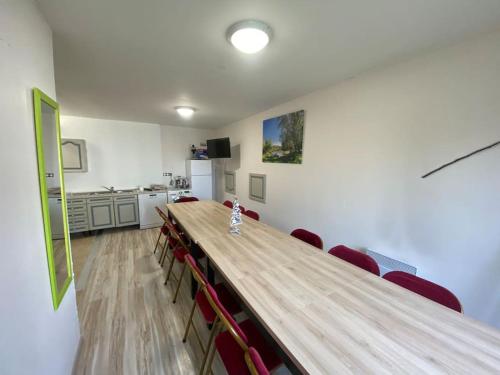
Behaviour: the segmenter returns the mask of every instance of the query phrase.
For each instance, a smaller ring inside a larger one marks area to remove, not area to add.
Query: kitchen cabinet
[[[88,170],[86,144],[85,140],[79,139],[62,139],[61,145],[62,149],[64,168],[64,173],[73,172],[87,172]]]
[[[95,230],[115,227],[115,222],[114,205],[113,198],[109,197],[97,197],[93,198],[87,198],[87,210],[88,214],[89,230]]]
[[[76,233],[90,230],[89,229],[88,220],[87,203],[87,199],[68,199],[68,220],[70,233]]]
[[[114,211],[115,219],[115,226],[118,227],[139,224],[139,220],[138,205],[137,195],[120,195],[113,198]]]

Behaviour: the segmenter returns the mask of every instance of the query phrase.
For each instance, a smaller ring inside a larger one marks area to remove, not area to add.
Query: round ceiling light
[[[252,54],[258,52],[267,46],[271,38],[272,31],[270,27],[263,22],[255,20],[244,20],[236,23],[230,26],[227,32],[227,39],[232,45],[243,53]]]
[[[186,106],[178,106],[174,108],[180,116],[187,119],[192,117],[195,111],[195,108]]]

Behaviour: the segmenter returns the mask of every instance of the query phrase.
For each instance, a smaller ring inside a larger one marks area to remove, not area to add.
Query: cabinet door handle
[[[149,194],[150,197],[154,197],[158,195],[157,194]]]

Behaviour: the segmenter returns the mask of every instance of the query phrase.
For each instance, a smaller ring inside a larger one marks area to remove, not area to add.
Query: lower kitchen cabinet
[[[128,196],[120,196],[114,198],[114,204],[115,226],[117,227],[140,224],[139,223],[138,204],[137,195],[130,195]]]
[[[75,233],[87,231],[89,230],[88,220],[87,203],[86,199],[73,198],[67,200],[69,229],[70,233]]]
[[[68,199],[68,219],[70,232],[73,233],[133,225],[136,225],[140,223],[139,215],[137,194],[112,194],[115,196],[106,196],[102,197],[96,196],[85,198],[72,198]]]
[[[87,201],[88,212],[89,230],[95,230],[115,227],[115,220],[113,198],[109,197],[97,197],[95,198],[89,198]]]

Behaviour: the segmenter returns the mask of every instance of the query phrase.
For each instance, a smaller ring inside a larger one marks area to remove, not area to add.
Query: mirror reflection
[[[67,258],[64,233],[64,219],[61,192],[60,175],[58,153],[56,110],[43,101],[41,102],[42,115],[43,143],[45,172],[49,202],[50,222],[54,263],[56,275],[57,290],[61,290],[68,275],[67,268]]]

